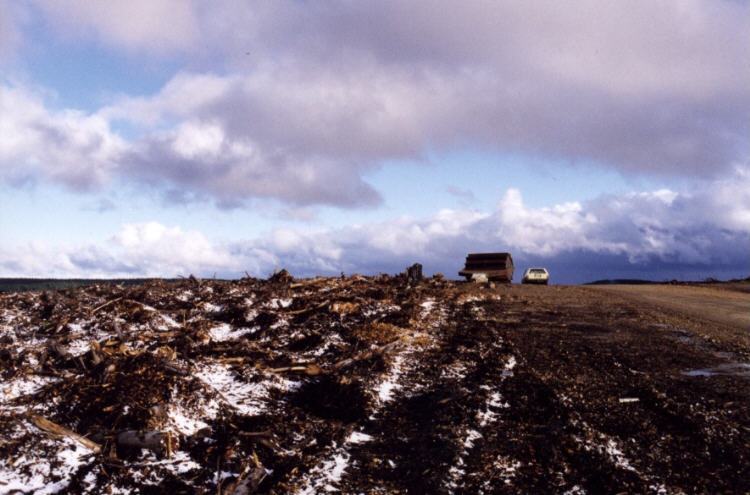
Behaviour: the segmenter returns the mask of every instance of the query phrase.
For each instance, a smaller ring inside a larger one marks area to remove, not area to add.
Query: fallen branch
[[[68,437],[93,451],[95,453],[101,453],[101,446],[97,443],[41,416],[37,415],[31,415],[30,419],[36,427],[49,434],[56,437]]]
[[[383,354],[402,345],[404,343],[399,339],[389,343],[367,351],[362,352],[350,358],[345,359],[333,364],[332,371],[337,371],[350,366],[360,361],[368,359],[374,356]]]
[[[330,300],[326,300],[320,304],[316,306],[287,312],[287,314],[295,316],[295,315],[299,315],[308,313],[320,310],[326,308],[330,304]]]
[[[98,306],[92,310],[91,309],[91,314],[94,314],[100,310],[123,299],[123,297],[122,296],[111,300]]]
[[[299,365],[269,369],[270,372],[275,373],[294,372],[303,373],[310,376],[315,376],[324,372],[318,365],[312,363],[305,365]]]

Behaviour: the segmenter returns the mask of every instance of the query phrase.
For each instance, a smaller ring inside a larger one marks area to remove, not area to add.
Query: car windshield
[[[533,273],[542,273],[542,274],[546,272],[544,269],[531,269],[530,272]]]

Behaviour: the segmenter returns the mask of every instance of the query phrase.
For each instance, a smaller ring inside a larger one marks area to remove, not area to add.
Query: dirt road
[[[733,327],[738,330],[740,335],[746,335],[750,329],[750,293],[723,289],[720,284],[713,287],[702,286],[698,287],[690,286],[660,284],[658,285],[605,285],[587,286],[593,289],[605,291],[617,294],[633,301],[641,302],[658,309],[710,322],[714,322]]]

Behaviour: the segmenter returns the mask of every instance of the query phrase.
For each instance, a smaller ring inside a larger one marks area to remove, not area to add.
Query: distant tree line
[[[99,284],[128,285],[137,285],[157,279],[150,278],[108,279],[55,279],[33,278],[0,278],[0,292],[13,292],[32,291],[55,290],[67,289]],[[182,279],[158,279],[167,282],[175,282]]]

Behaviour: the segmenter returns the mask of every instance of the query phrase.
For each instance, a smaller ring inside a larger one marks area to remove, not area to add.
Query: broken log
[[[97,443],[75,432],[41,416],[37,415],[31,415],[30,419],[35,426],[41,430],[55,437],[67,437],[90,449],[95,453],[101,453],[101,446]]]

